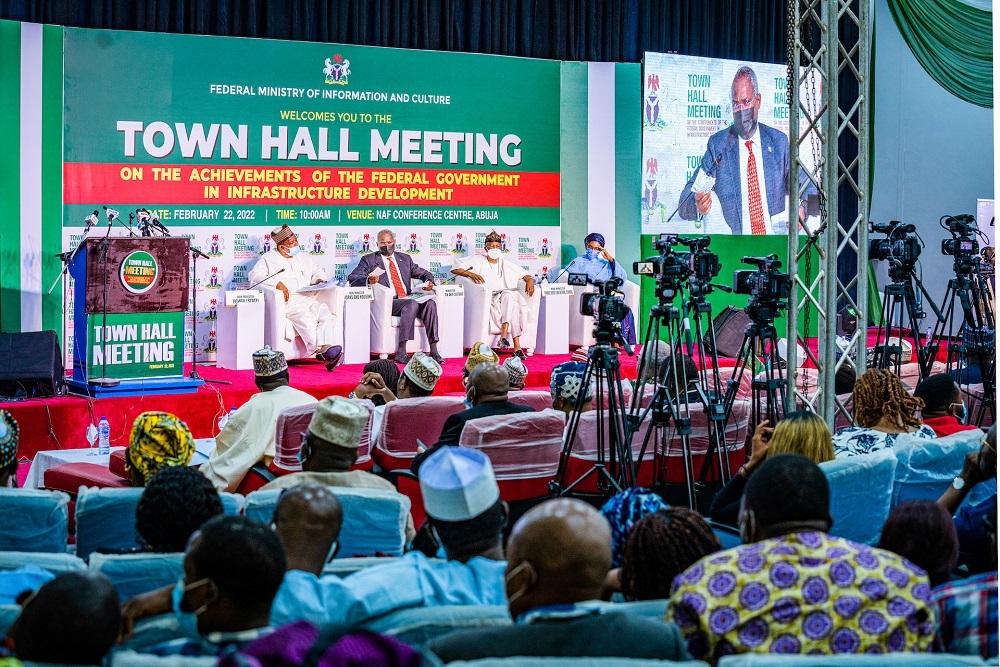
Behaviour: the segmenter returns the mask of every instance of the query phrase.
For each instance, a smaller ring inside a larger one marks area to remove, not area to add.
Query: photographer
[[[590,283],[603,283],[613,278],[619,278],[623,281],[627,280],[627,274],[623,266],[617,263],[614,258],[605,247],[605,237],[598,233],[591,233],[585,237],[585,254],[571,261],[569,265],[560,273],[565,276],[571,273],[586,274]],[[633,312],[630,311],[622,323],[622,335],[631,346],[636,344],[636,336]]]

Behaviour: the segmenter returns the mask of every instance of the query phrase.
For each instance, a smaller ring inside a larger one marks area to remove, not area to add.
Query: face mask
[[[388,256],[392,254],[394,250],[394,245],[379,245],[378,247],[381,254],[385,256]]]
[[[585,258],[589,260],[593,260],[597,259],[600,255],[600,251],[595,249],[588,248],[585,252]]]
[[[959,406],[954,412],[954,416],[958,419],[960,423],[965,424],[967,417],[967,409],[964,403],[953,403],[949,405],[949,408],[953,406]]]
[[[514,602],[527,593],[529,588],[536,583],[536,575],[533,568],[530,583],[512,594],[508,594],[508,606],[512,605]],[[510,581],[515,577],[525,568],[529,565],[528,561],[524,561],[508,573],[504,578],[505,588],[509,585]]]
[[[500,258],[501,254],[501,250],[498,248],[491,248],[486,253],[488,257],[495,260]]]
[[[756,130],[757,126],[757,121],[754,117],[755,109],[752,107],[733,112],[734,119],[733,124],[737,133],[744,141],[750,139]]]
[[[185,585],[183,574],[178,580],[171,592],[171,600],[173,613],[179,618],[183,616],[186,612],[182,608],[184,596],[186,592],[200,586],[212,582],[207,577],[191,584]],[[203,613],[209,607],[211,603],[207,603],[190,613],[196,617]]]
[[[288,253],[293,257],[300,253],[300,247],[297,245],[287,248]]]
[[[464,402],[468,409],[469,408],[475,407],[472,401],[472,396],[474,396],[474,392],[473,391],[471,396],[469,392],[467,392]]]

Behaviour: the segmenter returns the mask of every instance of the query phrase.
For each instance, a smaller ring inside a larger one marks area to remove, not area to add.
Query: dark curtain
[[[0,18],[79,27],[282,39],[435,50],[456,51],[579,61],[640,62],[644,51],[671,52],[699,56],[779,63],[785,61],[786,0],[0,0]]]

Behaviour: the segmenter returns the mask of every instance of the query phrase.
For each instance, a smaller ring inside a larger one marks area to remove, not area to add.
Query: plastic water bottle
[[[229,413],[219,418],[218,425],[220,431],[224,429],[228,422],[231,417],[236,413],[237,409],[235,406],[232,406]]]
[[[99,443],[98,450],[98,455],[106,455],[110,454],[110,426],[107,418],[102,416],[98,426],[98,439]]]

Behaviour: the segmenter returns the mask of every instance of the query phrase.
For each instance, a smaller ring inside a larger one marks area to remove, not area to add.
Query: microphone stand
[[[231,385],[230,381],[203,378],[198,372],[198,355],[196,338],[197,328],[196,326],[198,313],[197,304],[197,282],[193,280],[192,309],[193,313],[192,322],[193,337],[192,362],[192,368],[188,376],[190,379],[199,380],[216,384]],[[193,246],[188,246],[192,257],[193,271],[197,277],[197,260],[199,256],[206,259],[211,259],[199,249]]]
[[[120,380],[107,378],[106,372],[107,350],[107,303],[109,286],[107,266],[108,252],[110,245],[110,233],[113,226],[109,219],[108,230],[101,244],[100,262],[103,270],[103,306],[101,335],[102,359],[102,377],[98,379],[88,379],[88,384],[105,388],[115,387],[120,384]]]

